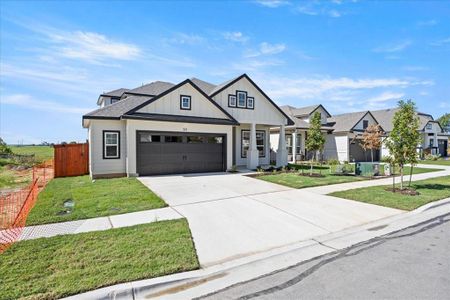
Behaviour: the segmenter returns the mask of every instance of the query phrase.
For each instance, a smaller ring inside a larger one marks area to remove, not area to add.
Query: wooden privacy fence
[[[89,147],[88,143],[84,143],[80,144],[66,144],[54,145],[54,171],[55,177],[63,177],[84,175],[89,173]]]
[[[34,166],[32,171],[32,183],[27,187],[4,194],[0,194],[0,253],[4,252],[6,249],[19,239],[27,220],[28,215],[35,203],[39,192],[53,177],[53,165],[51,160],[38,165]]]

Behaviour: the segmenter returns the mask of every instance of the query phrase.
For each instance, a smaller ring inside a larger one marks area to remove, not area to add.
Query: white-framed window
[[[288,155],[292,155],[293,147],[292,134],[288,133],[289,134],[285,134],[285,137],[286,147]]]
[[[191,110],[191,96],[185,95],[180,95],[180,109],[185,110]]]
[[[111,98],[110,103],[113,104],[121,100],[116,98]]]
[[[434,139],[430,138],[429,141],[429,145],[430,149],[432,147],[434,147]]]
[[[230,95],[232,94],[228,95],[228,106],[231,107],[236,107],[236,95]]]
[[[247,104],[247,92],[243,91],[238,91],[236,92],[237,96],[237,107],[244,108],[246,108]]]
[[[433,128],[432,123],[427,123],[426,128],[426,130],[432,130],[432,126]]]
[[[120,158],[120,131],[103,131],[103,158],[106,159],[116,159]]]
[[[252,109],[254,109],[254,98],[252,97],[247,97],[247,108]]]
[[[301,142],[302,137],[301,134],[297,134],[296,139],[296,152],[297,156],[299,154],[301,154],[301,144],[302,140]]]
[[[257,130],[256,133],[256,146],[259,153],[259,157],[265,157],[265,148],[266,140],[265,135],[266,137],[265,131]],[[241,157],[246,159],[247,155],[247,151],[249,150],[250,142],[250,131],[248,130],[242,130],[241,133]]]

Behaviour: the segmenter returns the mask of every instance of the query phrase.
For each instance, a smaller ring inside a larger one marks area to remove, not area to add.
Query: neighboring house
[[[301,108],[297,108],[290,106],[281,106],[280,108],[292,119],[293,123],[292,125],[286,127],[286,132],[285,137],[288,156],[288,162],[293,162],[308,159],[307,152],[305,148],[305,142],[308,130],[310,125],[309,121],[315,112],[320,112],[323,126],[322,129],[325,133],[332,129],[329,125],[327,119],[331,116],[325,108],[321,105],[310,106]],[[271,131],[270,140],[273,150],[277,149],[279,142],[279,128],[272,128]]]
[[[391,109],[355,112],[342,114],[331,116],[322,105],[315,105],[302,108],[296,108],[289,106],[280,107],[290,116],[295,125],[286,127],[287,134],[286,139],[288,153],[291,154],[295,152],[295,156],[289,154],[288,161],[291,162],[306,159],[310,157],[304,147],[307,136],[307,130],[309,127],[309,119],[315,111],[319,111],[322,116],[323,131],[326,138],[323,154],[323,159],[337,159],[340,161],[371,161],[371,151],[366,151],[361,147],[362,134],[369,125],[378,124],[385,133],[388,136],[393,127],[392,123],[393,117],[397,109]],[[418,146],[418,150],[446,156],[448,147],[448,134],[444,132],[438,122],[434,120],[432,116],[424,113],[418,113],[420,124],[420,130],[423,142]],[[376,161],[389,154],[387,148],[383,147],[380,150],[374,151],[374,160]],[[276,145],[277,137],[274,135],[271,139],[272,145]],[[271,133],[276,134],[278,129],[271,129]],[[296,145],[295,150],[292,149],[292,145]]]
[[[260,165],[270,164],[269,128],[280,127],[280,133],[284,133],[286,125],[291,125],[292,121],[247,75],[243,74],[235,79],[216,85],[194,78],[175,84],[158,81],[133,89],[121,89],[101,94],[97,102],[100,108],[83,116],[83,127],[88,129],[89,143],[90,173],[93,178],[99,177],[128,176],[201,172],[225,171],[235,165],[253,169]],[[285,165],[287,157],[283,142],[279,144],[277,165]]]

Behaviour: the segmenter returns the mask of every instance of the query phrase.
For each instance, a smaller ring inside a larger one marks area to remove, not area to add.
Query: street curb
[[[64,298],[72,300],[89,299],[131,299],[154,298],[162,297],[166,299],[172,298],[177,299],[187,299],[207,294],[225,287],[266,274],[274,269],[281,269],[330,253],[350,247],[354,245],[422,223],[439,216],[450,213],[450,198],[440,200],[427,204],[412,211],[378,220],[358,226],[345,229],[341,231],[320,236],[308,240],[302,241],[231,261],[197,270],[115,285]]]

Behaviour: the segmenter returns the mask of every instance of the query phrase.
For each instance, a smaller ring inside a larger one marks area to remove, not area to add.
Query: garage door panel
[[[225,136],[220,135],[180,133],[167,133],[141,132],[137,131],[137,172],[141,175],[172,174],[177,173],[210,172],[224,171],[225,167],[224,150],[225,140]],[[150,139],[141,138],[141,134],[144,136],[160,136],[155,143],[148,140]],[[168,141],[178,141],[176,142],[166,142]]]

